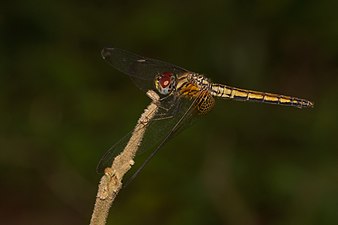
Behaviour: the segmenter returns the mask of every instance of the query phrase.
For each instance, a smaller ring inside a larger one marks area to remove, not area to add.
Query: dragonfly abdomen
[[[277,94],[254,91],[232,87],[224,85],[218,84],[213,84],[211,88],[212,90],[212,95],[217,97],[228,98],[243,101],[248,101],[259,102],[289,106],[292,106],[300,108],[313,107],[313,103],[307,100],[294,97],[281,95]]]

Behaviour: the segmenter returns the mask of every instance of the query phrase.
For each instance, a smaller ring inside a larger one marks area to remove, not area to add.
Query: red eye
[[[169,84],[170,86],[172,73],[170,72],[165,72],[163,73],[162,74],[162,75],[159,81],[160,85],[164,88],[168,86]]]

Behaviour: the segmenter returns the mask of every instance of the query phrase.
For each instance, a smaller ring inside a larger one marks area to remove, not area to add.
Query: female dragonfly
[[[127,51],[115,48],[104,48],[101,53],[104,60],[121,72],[129,76],[142,91],[154,90],[160,97],[158,111],[155,116],[149,123],[138,152],[148,149],[153,151],[146,162],[158,151],[165,142],[179,131],[183,129],[191,120],[210,111],[214,106],[216,97],[217,98],[266,103],[303,108],[313,107],[313,102],[304,99],[277,94],[254,91],[232,87],[227,85],[214,83],[205,76],[159,60],[143,57]],[[123,150],[130,137],[131,133],[123,138],[108,151],[101,160],[98,166],[98,171],[102,171],[111,165],[113,159],[116,154]],[[136,173],[143,169],[144,163]]]

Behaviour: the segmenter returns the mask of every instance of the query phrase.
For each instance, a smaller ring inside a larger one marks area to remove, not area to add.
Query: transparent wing
[[[196,99],[192,100],[185,98],[177,98],[173,96],[162,101],[175,101],[170,103],[174,106],[169,109],[162,108],[161,106],[163,102],[160,103],[159,111],[155,115],[155,116],[150,122],[147,127],[141,144],[137,152],[145,152],[148,154],[143,154],[142,161],[135,160],[137,165],[134,166],[137,170],[132,179],[136,176],[144,166],[156,153],[165,143],[180,131],[184,129],[188,123],[189,124],[196,114],[195,109],[195,105]],[[106,167],[110,167],[115,156],[119,154],[124,149],[130,138],[133,132],[130,132],[111,148],[103,157],[99,163],[97,170],[99,173],[103,172]],[[166,106],[169,103],[165,103]]]
[[[149,160],[162,146],[167,141],[179,131],[183,130],[193,117],[195,110],[195,103],[197,98],[192,99],[184,98],[174,95],[160,99],[159,109],[156,113],[154,118],[150,121],[147,127],[142,141],[137,152],[147,152],[146,158],[138,169],[135,174],[137,174]],[[165,72],[171,72],[177,75],[188,72],[188,71],[175,65],[154,59],[146,58],[124,50],[113,48],[104,48],[101,53],[104,60],[117,69],[130,77],[142,91],[155,90],[154,85],[154,79],[156,76]],[[115,156],[117,156],[126,146],[133,132],[130,132],[118,142],[110,148],[100,161],[97,168],[98,172],[103,172],[105,168],[110,167]],[[136,127],[135,129],[139,129],[143,126],[141,124],[140,127]]]
[[[101,52],[103,59],[118,70],[127,75],[131,77],[131,78],[140,89],[144,91],[153,90],[154,88],[153,83],[155,76],[164,72],[171,72],[175,74],[180,74],[188,71],[184,69],[169,63],[154,59],[143,57],[128,51],[116,48],[104,48]]]

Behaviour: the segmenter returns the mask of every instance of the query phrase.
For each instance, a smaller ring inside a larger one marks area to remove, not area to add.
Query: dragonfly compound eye
[[[158,92],[163,95],[167,95],[171,93],[174,89],[176,84],[176,79],[174,74],[170,72],[164,72],[156,77],[155,80],[155,86]]]

